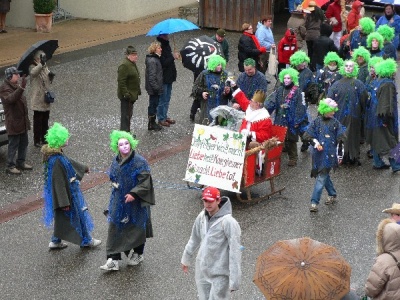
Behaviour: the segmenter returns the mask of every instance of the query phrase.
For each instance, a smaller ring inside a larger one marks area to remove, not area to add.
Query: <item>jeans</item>
[[[148,112],[148,116],[155,116],[157,112],[157,108],[158,106],[160,95],[149,95],[149,101]]]
[[[168,110],[171,97],[172,86],[172,82],[168,84],[164,84],[163,87],[163,91],[164,91],[162,95],[160,95],[159,101],[157,109],[157,117],[158,121],[164,121],[167,119],[168,115]]]
[[[33,123],[34,143],[36,144],[45,143],[45,135],[47,132],[49,128],[48,124],[49,116],[50,111],[34,111],[33,119]]]
[[[317,176],[312,195],[311,199],[311,203],[315,204],[319,204],[323,188],[325,188],[329,196],[336,196],[336,191],[331,180],[329,173],[319,173]]]
[[[382,158],[381,158],[379,154],[378,154],[373,150],[371,150],[371,151],[373,155],[373,166],[377,168],[384,167],[382,166],[386,165]],[[397,163],[394,158],[389,157],[389,161],[391,168],[393,172],[396,172],[400,170],[400,163]]]
[[[12,168],[16,166],[23,166],[25,162],[27,150],[28,142],[28,133],[26,132],[21,134],[15,135],[8,135],[8,139],[9,143],[8,142],[7,164],[7,168]],[[18,154],[17,159],[15,164],[14,160],[15,156],[17,152],[18,150]]]
[[[133,107],[134,103],[129,100],[123,99],[121,99],[121,113],[120,126],[120,130],[123,131],[130,132],[130,126],[131,120],[133,113]]]

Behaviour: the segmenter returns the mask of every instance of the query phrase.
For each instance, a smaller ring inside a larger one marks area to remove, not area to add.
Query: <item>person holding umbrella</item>
[[[172,87],[173,82],[175,82],[177,77],[177,72],[175,64],[175,59],[178,59],[179,57],[178,53],[173,53],[169,41],[169,34],[160,34],[157,38],[157,40],[161,45],[162,50],[160,60],[162,66],[163,74],[163,93],[160,97],[159,102],[157,109],[157,118],[160,125],[168,127],[172,124],[176,124],[176,121],[168,117],[168,110],[171,97]]]
[[[48,125],[50,109],[51,104],[44,101],[45,94],[54,78],[55,74],[48,69],[46,62],[47,61],[46,54],[41,50],[37,50],[34,55],[32,63],[29,68],[30,80],[30,93],[31,105],[34,112],[33,121],[34,145],[36,147],[41,147],[45,142],[45,135],[49,127]]]

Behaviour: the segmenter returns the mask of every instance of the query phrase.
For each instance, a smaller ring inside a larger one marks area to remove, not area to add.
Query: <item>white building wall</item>
[[[197,0],[110,0],[59,0],[60,7],[66,11],[72,14],[73,17],[112,21],[119,21],[123,22],[174,9],[178,7],[197,3]],[[6,25],[12,27],[35,28],[35,22],[33,8],[33,2],[30,0],[11,0],[11,9],[7,16]]]

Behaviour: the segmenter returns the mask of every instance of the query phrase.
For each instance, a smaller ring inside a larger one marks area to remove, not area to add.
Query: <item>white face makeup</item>
[[[131,146],[128,140],[123,138],[122,138],[118,140],[118,148],[120,153],[122,157],[126,157],[130,152],[131,150]]]
[[[292,83],[292,79],[291,79],[290,75],[286,74],[288,75],[285,75],[283,81],[285,86],[287,86],[291,84]]]
[[[344,68],[345,72],[348,73],[352,73],[354,69],[354,62],[346,62]]]

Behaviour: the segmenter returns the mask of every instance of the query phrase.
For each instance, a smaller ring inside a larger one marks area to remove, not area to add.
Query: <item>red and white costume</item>
[[[242,124],[239,131],[243,134],[248,134],[246,135],[251,136],[251,140],[260,143],[264,142],[272,137],[272,122],[270,116],[268,112],[264,107],[259,109],[253,110],[249,105],[251,101],[247,98],[243,91],[242,92],[239,87],[232,95],[240,106],[245,112],[245,117],[242,121]],[[265,151],[259,151],[256,162],[256,172],[261,176],[262,169],[262,165],[264,162]]]
[[[241,132],[245,130],[246,132],[251,134],[252,141],[256,141],[260,143],[271,138],[272,136],[271,130],[272,124],[269,113],[264,107],[256,110],[252,110],[249,105],[250,101],[245,95],[243,91],[242,92],[239,87],[232,95],[245,113],[245,117],[242,122],[242,124],[239,131]]]

